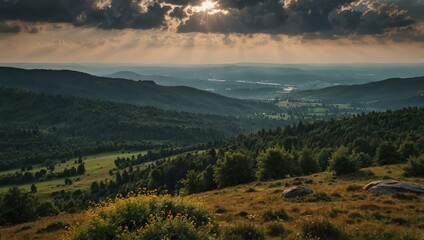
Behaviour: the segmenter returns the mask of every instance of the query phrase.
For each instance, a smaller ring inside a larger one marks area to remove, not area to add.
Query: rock
[[[309,178],[305,177],[297,177],[292,180],[298,182],[303,182],[309,184],[313,183],[313,180]]]
[[[424,194],[424,185],[418,184],[416,183],[399,181],[391,179],[388,179],[384,180],[374,181],[364,186],[363,189],[376,194],[389,194],[399,192],[409,192],[419,194]]]
[[[285,190],[284,190],[281,196],[283,198],[291,198],[302,197],[313,193],[314,192],[310,189],[304,186],[297,186],[289,188]]]

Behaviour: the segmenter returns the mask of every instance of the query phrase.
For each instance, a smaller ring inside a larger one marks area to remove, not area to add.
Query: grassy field
[[[304,184],[317,193],[314,198],[306,198],[302,200],[285,200],[280,197],[283,190],[296,184],[292,178],[274,181],[254,183],[192,195],[187,197],[201,199],[210,211],[214,212],[221,228],[244,223],[251,223],[262,229],[266,230],[269,225],[277,223],[284,227],[284,234],[277,237],[267,237],[267,239],[298,239],[303,223],[311,220],[326,219],[349,234],[352,239],[364,239],[364,234],[369,234],[369,239],[424,239],[424,196],[412,194],[399,194],[378,196],[362,190],[362,186],[374,180],[390,177],[396,179],[405,180],[424,184],[424,178],[403,178],[402,173],[402,165],[393,165],[385,167],[375,167],[363,169],[357,174],[340,177],[336,177],[327,172],[307,176],[313,180],[313,184]],[[56,239],[64,230],[46,233],[37,233],[37,230],[45,227],[49,224],[56,221],[65,221],[69,223],[83,219],[83,214],[68,214],[39,220],[35,222],[0,228],[0,239]],[[15,233],[28,224],[32,227],[19,233]]]
[[[86,171],[84,175],[73,177],[74,183],[71,185],[64,185],[64,178],[48,180],[46,181],[35,183],[37,187],[37,196],[42,200],[50,198],[52,192],[63,190],[71,190],[73,191],[78,189],[85,190],[89,189],[92,182],[103,180],[109,178],[109,170],[115,168],[114,160],[118,157],[130,157],[139,154],[145,155],[148,151],[143,151],[139,152],[124,152],[104,153],[85,157],[83,161],[84,161]],[[61,172],[65,168],[71,169],[70,168],[79,166],[74,162],[78,159],[75,158],[70,160],[65,163],[61,163],[56,165],[54,172]],[[36,165],[31,172],[35,173],[43,168],[41,165]],[[8,170],[0,173],[2,175],[19,171],[20,169]],[[23,188],[30,190],[31,183],[19,185],[17,186]],[[10,186],[0,186],[0,192],[7,191]]]

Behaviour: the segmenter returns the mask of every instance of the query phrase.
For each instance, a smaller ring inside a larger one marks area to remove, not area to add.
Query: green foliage
[[[279,210],[273,210],[272,209],[265,211],[262,215],[262,219],[265,221],[274,221],[279,220],[288,221],[291,219],[290,217],[283,209]]]
[[[304,238],[311,239],[322,239],[341,240],[345,240],[350,238],[337,226],[336,226],[327,220],[323,219],[315,219],[317,220],[307,221],[301,226],[302,235]]]
[[[263,127],[272,127],[280,123],[271,120],[196,114],[184,112],[168,111],[152,107],[140,106],[118,103],[97,101],[72,97],[47,95],[28,92],[20,90],[0,88],[0,102],[2,107],[0,111],[0,149],[6,148],[10,150],[0,152],[0,159],[7,159],[0,162],[0,169],[5,168],[19,167],[43,162],[47,159],[59,160],[89,154],[123,149],[122,145],[128,148],[144,149],[153,143],[145,143],[152,141],[168,144],[193,144],[204,143],[234,136],[239,134],[258,130]],[[153,99],[158,99],[156,95]]]
[[[419,152],[418,151],[415,144],[411,141],[404,141],[400,146],[398,152],[402,162],[407,161],[409,157],[413,156],[417,156]]]
[[[122,240],[150,240],[154,239],[191,240],[201,240],[214,239],[211,235],[201,229],[202,228],[198,229],[193,221],[183,216],[174,217],[162,218],[157,219],[153,222],[148,224],[144,227],[133,233],[127,234],[123,234]]]
[[[38,201],[32,194],[23,189],[21,189],[15,186],[16,187],[10,187],[8,191],[0,195],[0,224],[8,224],[6,223],[16,224],[36,219],[37,217],[36,208]]]
[[[56,231],[60,229],[64,229],[70,226],[67,222],[60,221],[56,221],[51,223],[45,227],[37,230],[37,233],[41,233],[50,232]]]
[[[376,151],[376,160],[379,165],[384,165],[398,163],[400,162],[400,158],[397,151],[396,147],[394,146],[392,142],[385,141],[380,144]]]
[[[255,225],[246,223],[243,223],[226,229],[225,230],[223,234],[223,240],[265,240],[265,236],[264,232],[260,229],[258,229]]]
[[[225,153],[224,157],[218,160],[215,167],[214,178],[220,188],[230,186],[236,185],[253,181],[254,179],[253,160],[248,156],[240,152],[233,153]]]
[[[321,171],[326,171],[329,165],[329,163],[328,162],[331,157],[332,153],[332,149],[330,148],[322,148],[319,153],[318,156],[319,168],[320,166]]]
[[[205,209],[197,202],[177,197],[173,197],[166,195],[145,195],[143,194],[126,198],[118,198],[113,202],[102,203],[88,211],[86,221],[82,224],[78,224],[71,227],[69,232],[63,238],[67,240],[116,239],[166,239],[164,238],[185,240],[192,239],[207,239],[215,235],[217,226],[212,214]]]
[[[351,155],[352,161],[359,163],[361,168],[369,167],[373,165],[373,162],[371,157],[366,153],[362,152],[358,152],[355,150],[354,150]]]
[[[405,172],[403,173],[407,176],[418,177],[424,177],[424,154],[418,157],[412,156],[411,156],[408,158],[407,165],[404,170]]]
[[[36,211],[38,215],[38,216],[42,217],[53,216],[59,214],[59,210],[50,202],[44,202],[42,203],[41,203],[37,206]]]
[[[287,151],[283,148],[273,147],[274,148],[269,148],[265,151],[260,153],[257,159],[258,163],[256,174],[260,181],[272,179],[280,179],[285,177],[292,172],[291,167],[291,163],[293,160],[293,156]]]
[[[37,188],[33,183],[30,188],[31,188],[31,191],[32,193],[36,193],[37,192]]]
[[[356,172],[359,168],[359,163],[357,159],[353,158],[351,154],[349,154],[349,150],[348,148],[344,146],[340,146],[332,155],[330,161],[330,170],[335,171],[333,172],[337,175],[342,175],[344,174]]]
[[[321,171],[317,161],[316,160],[314,155],[310,149],[308,148],[304,148],[300,154],[299,163],[301,168],[303,172],[303,174],[307,175]]]
[[[202,183],[201,180],[202,175],[199,173],[193,170],[189,170],[186,175],[185,179],[181,180],[182,189],[182,193],[183,192],[187,194],[192,194],[200,191],[202,187]]]
[[[266,233],[268,236],[275,237],[282,237],[286,232],[286,230],[283,224],[275,222],[267,225],[266,229]]]

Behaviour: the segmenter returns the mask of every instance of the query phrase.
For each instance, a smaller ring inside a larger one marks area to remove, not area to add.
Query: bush
[[[34,220],[38,217],[36,212],[36,208],[38,204],[38,199],[30,193],[24,189],[21,189],[16,187],[12,187],[6,192],[0,195],[0,224],[16,224],[28,221]]]
[[[238,225],[228,228],[224,231],[223,238],[223,240],[265,240],[265,235],[262,230],[259,229],[253,225],[244,223],[245,224]]]
[[[338,227],[334,225],[328,221],[324,219],[317,219],[317,220],[305,222],[301,227],[302,235],[304,238],[323,239],[339,240],[344,240],[348,239],[348,236]]]
[[[293,158],[292,154],[291,154],[283,148],[273,147],[275,148],[269,148],[265,151],[260,153],[258,157],[258,166],[256,174],[260,181],[272,179],[279,179],[284,178],[291,173],[290,164]]]
[[[284,235],[286,231],[283,224],[279,223],[272,223],[267,226],[267,230],[266,232],[268,236],[275,237],[283,236]]]
[[[282,220],[286,221],[290,220],[290,218],[287,213],[283,210],[275,211],[270,209],[270,210],[265,211],[262,215],[262,217],[264,221],[269,221]]]
[[[153,195],[140,194],[126,198],[118,198],[114,201],[104,202],[92,208],[87,211],[87,220],[82,224],[78,224],[71,227],[69,232],[64,237],[64,239],[86,240],[95,239],[161,239],[172,236],[176,239],[207,239],[215,234],[217,226],[212,214],[207,211],[201,204],[193,200],[186,199],[164,195],[159,196]],[[179,238],[175,238],[174,233],[178,234]]]
[[[330,159],[330,170],[334,171],[336,175],[341,175],[356,172],[359,168],[360,164],[349,154],[349,150],[346,146],[341,146],[333,153],[331,158]]]
[[[59,212],[57,208],[50,202],[46,202],[39,204],[36,210],[37,214],[41,217],[53,216],[58,214]]]
[[[38,228],[37,233],[51,232],[56,231],[60,229],[64,229],[70,226],[69,225],[67,222],[57,221],[51,223],[44,228],[39,229]]]
[[[218,160],[215,167],[214,176],[215,181],[218,183],[218,187],[222,188],[223,187],[236,185],[253,181],[254,179],[253,160],[244,154],[239,152],[234,153],[225,153],[224,158]]]
[[[404,173],[406,176],[419,177],[424,177],[424,155],[422,155],[418,157],[412,156],[408,158],[407,166],[404,169]]]

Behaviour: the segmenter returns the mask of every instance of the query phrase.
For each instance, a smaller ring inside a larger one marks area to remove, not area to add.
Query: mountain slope
[[[226,97],[188,87],[179,86],[175,87],[169,87],[157,85],[151,81],[132,81],[128,80],[102,77],[98,77],[79,72],[64,70],[25,70],[21,69],[0,67],[0,87],[15,88],[20,88],[40,92],[75,96],[84,98],[104,100],[118,102],[129,103],[144,106],[154,106],[159,108],[200,113],[209,113],[223,115],[245,115],[254,113],[278,110],[275,106],[268,104],[256,102],[250,102]]]
[[[140,146],[148,142],[181,144],[198,144],[234,136],[244,132],[249,132],[264,128],[273,127],[278,122],[213,115],[206,115],[162,110],[154,107],[144,107],[119,103],[96,101],[71,97],[47,95],[13,89],[0,89],[0,150],[0,169],[4,166],[16,166],[17,162],[34,163],[48,159],[54,159],[76,155],[80,152],[104,152],[121,149],[118,143]],[[104,144],[109,145],[103,148]]]
[[[294,93],[295,96],[319,98],[325,101],[340,103],[359,103],[376,106],[387,107],[391,105],[395,107],[400,104],[403,105],[411,103],[411,105],[424,105],[424,77],[417,77],[413,78],[394,78],[381,81],[358,85],[344,86],[338,86],[326,88],[318,90],[301,91],[301,92]]]

